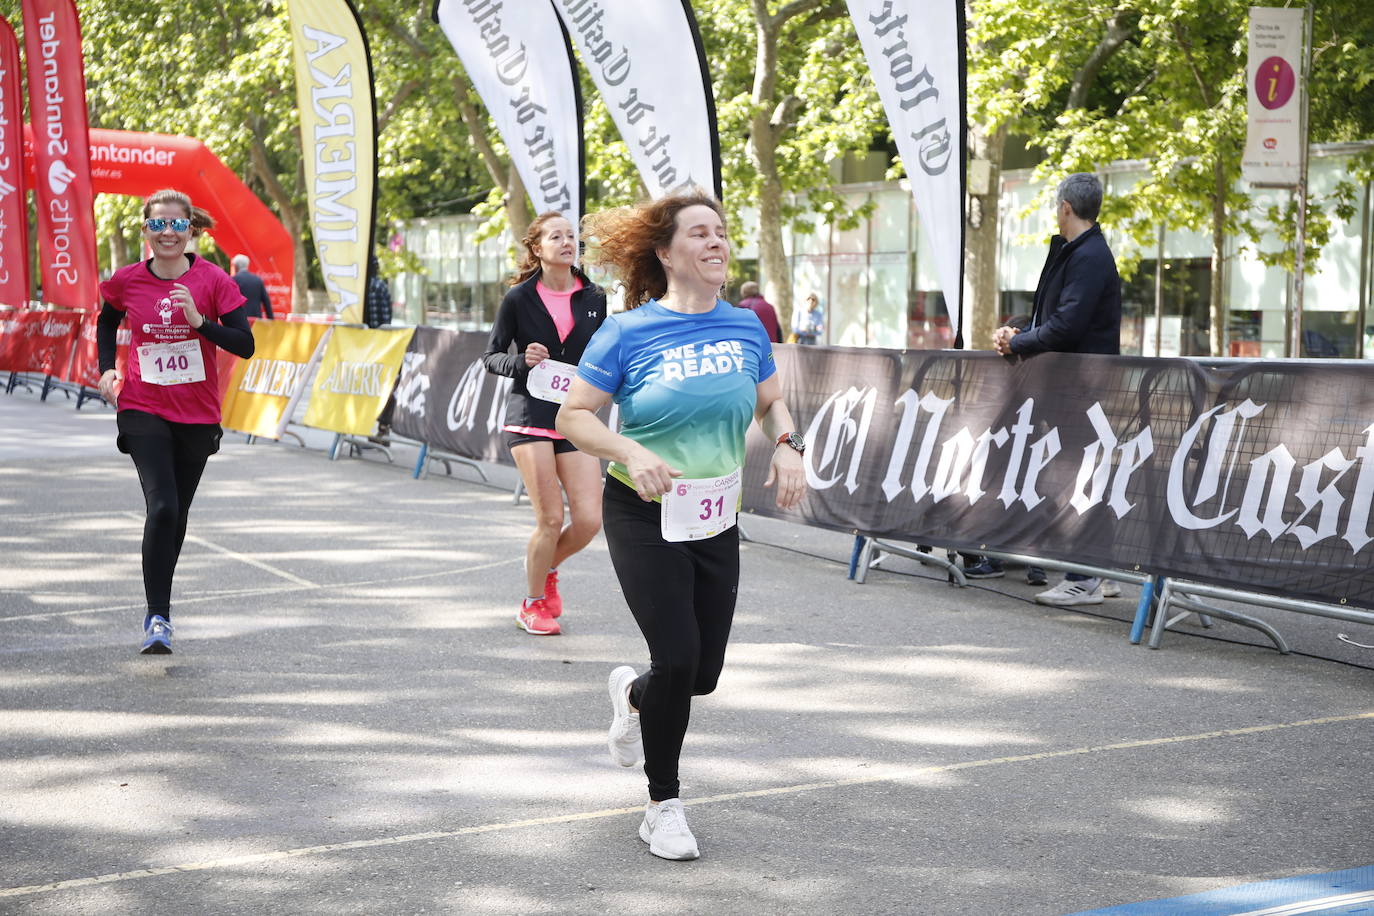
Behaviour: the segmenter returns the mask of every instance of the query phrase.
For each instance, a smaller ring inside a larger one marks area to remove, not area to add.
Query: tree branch
[[[1087,96],[1103,66],[1126,42],[1134,34],[1135,28],[1134,23],[1126,23],[1123,12],[1119,11],[1106,20],[1107,31],[1076,73],[1072,82],[1066,106],[1067,111],[1086,107]]]

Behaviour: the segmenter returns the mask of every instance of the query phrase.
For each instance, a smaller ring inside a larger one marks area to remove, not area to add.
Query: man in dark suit
[[[1120,353],[1121,285],[1113,255],[1096,221],[1103,197],[1101,182],[1091,173],[1074,173],[1059,184],[1056,201],[1056,215],[1060,234],[1052,237],[1049,253],[1036,290],[1031,321],[1025,329],[1006,325],[994,333],[994,347],[1001,354],[1029,355],[1046,351],[1115,354]]]
[[[1096,221],[1104,193],[1099,179],[1091,173],[1075,173],[1062,180],[1056,194],[1056,212],[1059,234],[1052,238],[1049,253],[1036,290],[1032,315],[1026,327],[1003,326],[994,333],[993,345],[999,354],[1027,356],[1048,351],[1079,353],[1120,354],[1121,283],[1112,253]],[[1036,596],[1036,602],[1058,606],[1102,603],[1103,598],[1121,594],[1117,583],[1070,572],[1062,583]],[[1046,585],[1045,571],[1033,566],[1026,570],[1029,584]]]
[[[273,319],[274,315],[270,300],[263,279],[248,270],[249,258],[243,254],[237,254],[230,260],[233,268],[232,278],[238,286],[246,301],[244,306],[248,317]]]

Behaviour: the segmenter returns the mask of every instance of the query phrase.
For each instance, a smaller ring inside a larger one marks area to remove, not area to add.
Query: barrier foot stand
[[[339,449],[344,437],[341,433],[336,433],[329,451],[329,460],[333,461],[337,460]]]
[[[863,550],[868,555],[861,558],[859,575],[856,580],[861,585],[866,577],[867,568],[879,568],[885,555],[895,555],[913,559],[922,564],[939,567],[947,573],[951,583],[961,588],[967,586],[967,580],[960,566],[948,560],[936,556],[933,552],[929,554],[910,549],[871,537]]]
[[[1137,645],[1141,642],[1155,593],[1162,581],[1162,577],[1157,577],[1152,580],[1142,584],[1139,600],[1130,633],[1130,641],[1131,645]]]
[[[427,458],[429,447],[426,443],[422,443],[420,448],[415,466],[412,475],[413,479],[420,479],[427,465]]]
[[[525,490],[522,478],[517,480],[513,492],[513,505],[519,505],[522,496]]]
[[[861,554],[867,539],[863,536],[856,533],[849,563],[847,577],[850,581],[856,579],[856,572]]]
[[[489,479],[479,462],[460,456],[445,452],[430,449],[422,444],[427,456],[421,476],[428,477],[429,462],[440,461],[444,466],[446,476],[452,476],[452,467],[454,463],[472,468],[483,482],[488,482]]]
[[[1196,613],[1204,619],[1209,615],[1260,631],[1272,641],[1279,654],[1291,654],[1291,649],[1277,629],[1263,620],[1239,612],[1210,605],[1188,596],[1180,590],[1180,594],[1172,599],[1174,606]]]
[[[45,402],[48,395],[52,389],[52,375],[45,375],[43,384],[40,396],[40,400]]]

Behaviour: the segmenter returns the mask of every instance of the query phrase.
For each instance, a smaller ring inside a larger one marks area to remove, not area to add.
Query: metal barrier
[[[1168,579],[1163,582],[1148,645],[1153,649],[1159,648],[1165,630],[1189,613],[1203,613],[1255,628],[1268,635],[1281,655],[1290,652],[1286,642],[1274,627],[1257,618],[1197,601],[1197,597],[1228,600],[1344,621],[1374,625],[1374,612],[1347,607],[1244,591],[1229,588]],[[1168,613],[1171,606],[1183,609],[1186,613],[1170,618]],[[1143,618],[1138,614],[1137,623],[1143,627]]]

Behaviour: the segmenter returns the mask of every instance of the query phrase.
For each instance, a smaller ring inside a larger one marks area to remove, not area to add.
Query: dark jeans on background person
[[[144,492],[147,511],[142,544],[142,568],[148,612],[170,619],[170,595],[173,576],[185,536],[190,506],[209,456],[218,451],[222,430],[218,424],[187,424],[171,422],[149,413],[135,410],[122,410],[117,415],[118,449],[132,457]]]
[[[660,503],[641,501],[636,492],[615,478],[607,477],[603,503],[603,527],[613,565],[631,611],[649,647],[650,669],[632,682],[630,700],[639,712],[650,798],[655,802],[679,796],[678,763],[690,716],[691,697],[713,692],[721,671],[735,607],[739,570],[738,526],[709,539],[677,543],[664,541],[660,527]]]

